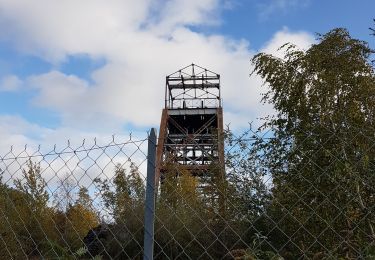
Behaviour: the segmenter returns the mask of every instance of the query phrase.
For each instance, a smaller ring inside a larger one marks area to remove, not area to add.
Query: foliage
[[[30,203],[29,207],[33,212],[37,213],[41,211],[46,207],[49,197],[48,193],[46,190],[47,185],[44,179],[42,178],[40,165],[36,163],[32,163],[31,159],[27,161],[27,169],[22,170],[23,175],[23,179],[16,179],[14,184],[18,190],[30,197]]]
[[[102,180],[98,178],[93,181],[98,185],[100,194],[101,194],[103,199],[104,205],[107,209],[113,215],[115,222],[122,222],[128,215],[133,213],[133,212],[141,209],[143,203],[145,191],[144,185],[138,169],[134,164],[131,164],[130,172],[128,175],[125,169],[120,165],[116,165],[115,170],[115,175],[110,181],[106,179]],[[114,189],[110,188],[114,186]]]
[[[183,257],[187,255],[194,258],[198,256],[204,252],[201,237],[208,233],[204,231],[205,225],[205,221],[203,204],[200,199],[198,193],[198,183],[197,178],[193,176],[188,172],[175,164],[171,163],[166,166],[166,170],[163,174],[163,179],[160,188],[160,193],[158,197],[157,202],[155,225],[155,237],[158,242],[156,250],[156,255],[163,255],[170,258]],[[187,245],[184,249],[182,245]]]
[[[67,173],[66,172],[58,182],[58,186],[57,188],[53,193],[55,208],[65,213],[68,209],[70,207],[74,204],[75,190],[77,184],[76,183],[72,177]]]
[[[18,240],[24,249],[24,253],[31,256],[36,255],[40,255],[49,245],[49,241],[54,239],[56,234],[54,232],[53,227],[52,210],[47,206],[49,195],[46,189],[47,184],[43,178],[41,169],[39,163],[34,163],[29,159],[26,163],[26,169],[22,169],[22,179],[15,179],[14,182],[15,188],[14,197],[10,196],[6,198],[11,200],[10,205],[8,220],[18,223],[11,226],[15,235],[14,239]]]
[[[346,29],[335,29],[324,35],[319,35],[318,42],[305,52],[298,50],[291,44],[285,45],[285,58],[281,59],[261,52],[253,58],[254,69],[266,82],[269,89],[263,100],[272,104],[277,112],[277,117],[268,118],[262,129],[272,129],[274,136],[270,141],[258,142],[258,149],[264,150],[265,156],[264,162],[273,178],[273,198],[269,213],[279,228],[278,232],[272,230],[272,235],[275,239],[274,243],[284,250],[289,257],[314,256],[322,258],[337,255],[347,257],[361,257],[362,248],[375,240],[373,225],[374,213],[368,210],[374,202],[375,177],[373,176],[375,155],[372,145],[368,138],[374,137],[375,121],[375,80],[374,71],[369,61],[369,57],[372,51],[365,42],[351,38]],[[290,239],[285,248],[284,242],[278,243]]]
[[[16,231],[17,232],[21,232],[22,228],[18,214],[27,215],[20,211],[20,204],[25,199],[27,199],[23,194],[13,189],[9,188],[9,186],[1,182],[0,187],[0,259],[6,259],[11,256],[15,258],[21,258],[25,255],[25,251],[29,249],[30,243],[25,243],[24,239],[18,238]],[[0,171],[0,179],[2,182],[3,173],[4,172]]]
[[[46,189],[48,185],[42,176],[42,169],[38,163],[33,163],[30,158],[26,163],[26,168],[22,169],[22,178],[14,180],[14,188],[6,185],[1,181],[0,188],[0,232],[1,236],[0,243],[0,259],[6,259],[11,258],[22,259],[26,257],[30,258],[43,256],[52,258],[57,257],[62,257],[65,259],[75,259],[73,256],[76,249],[83,246],[83,238],[89,230],[98,224],[98,219],[96,214],[90,206],[93,204],[86,188],[82,187],[79,192],[78,198],[75,204],[67,206],[66,211],[61,211],[57,205],[56,208],[48,206],[49,195]]]
[[[64,232],[66,234],[65,241],[69,246],[70,251],[74,252],[79,249],[82,245],[83,239],[85,237],[89,230],[95,227],[99,224],[98,218],[96,214],[93,210],[92,201],[88,193],[88,191],[85,187],[81,187],[78,194],[78,198],[75,204],[70,206],[66,212],[66,224]]]
[[[104,206],[113,218],[114,222],[109,231],[111,238],[108,238],[106,242],[106,250],[112,257],[137,258],[142,251],[143,242],[143,231],[144,205],[145,189],[142,178],[136,165],[131,163],[129,174],[121,165],[116,165],[115,170],[115,175],[110,181],[106,180],[96,179],[94,180],[98,187],[103,200]]]
[[[156,255],[172,258],[186,257],[197,258],[212,258],[219,259],[229,257],[231,250],[245,248],[249,245],[255,230],[262,207],[259,203],[266,201],[266,189],[260,177],[258,172],[253,172],[254,157],[249,156],[248,150],[228,149],[226,153],[225,174],[223,164],[216,162],[211,164],[208,172],[194,175],[183,167],[172,162],[165,165],[157,203],[156,215],[156,238],[157,244]],[[236,146],[240,141],[247,142],[242,138],[237,138],[228,130],[226,139],[227,147]]]

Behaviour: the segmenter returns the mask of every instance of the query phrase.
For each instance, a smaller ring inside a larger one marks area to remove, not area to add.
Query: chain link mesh
[[[373,135],[360,131],[338,135],[333,132],[319,140],[308,133],[298,139],[303,141],[297,146],[280,145],[280,140],[274,137],[272,130],[260,132],[251,128],[242,135],[227,131],[225,138],[225,175],[222,164],[214,162],[205,174],[192,176],[183,166],[171,163],[167,166],[157,190],[155,224],[154,259],[371,259],[375,257],[374,236],[374,198],[375,140]],[[64,148],[45,151],[41,148],[33,149],[26,147],[20,151],[12,149],[0,157],[1,180],[0,193],[0,259],[141,259],[143,255],[145,178],[147,161],[147,139],[119,141],[114,139],[105,145],[94,142],[74,146],[69,143]],[[349,138],[342,140],[343,135]]]
[[[60,149],[55,146],[51,151],[45,151],[40,147],[33,150],[30,146],[20,150],[12,148],[0,158],[1,179],[0,196],[0,259],[90,259],[96,256],[106,258],[122,259],[133,258],[142,254],[142,243],[139,235],[142,231],[142,210],[140,205],[129,208],[134,203],[143,204],[144,172],[146,163],[147,139],[118,141],[114,136],[111,141],[104,145],[99,143],[95,140],[91,142],[85,141],[76,147],[68,142],[66,146]],[[132,221],[137,223],[137,229],[129,229],[130,224],[120,225],[121,216],[131,214]],[[134,255],[127,254],[128,247],[135,246],[138,252]],[[139,190],[134,190],[137,183]]]

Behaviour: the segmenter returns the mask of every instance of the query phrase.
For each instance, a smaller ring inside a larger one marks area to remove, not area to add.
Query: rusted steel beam
[[[162,162],[164,146],[166,137],[167,135],[167,129],[168,115],[168,111],[167,109],[163,109],[162,114],[159,131],[159,135],[157,147],[156,158],[156,169],[155,176],[156,180],[155,181],[156,187],[158,186],[160,178],[160,171]]]

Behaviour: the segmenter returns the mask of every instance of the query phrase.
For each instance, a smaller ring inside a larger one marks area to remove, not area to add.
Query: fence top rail
[[[42,157],[42,158],[50,156],[56,156],[89,152],[97,150],[104,150],[108,148],[118,147],[121,149],[129,145],[136,145],[140,150],[140,146],[146,142],[148,138],[133,139],[131,135],[130,135],[128,140],[117,142],[114,135],[112,138],[107,144],[100,144],[95,137],[93,140],[93,142],[89,143],[84,138],[81,144],[75,145],[73,146],[68,139],[66,145],[59,149],[57,145],[53,145],[54,148],[43,151],[41,145],[36,146],[32,153],[28,152],[28,149],[32,149],[32,146],[26,145],[19,149],[15,148],[13,145],[8,148],[10,149],[4,152],[0,150],[0,157],[0,161],[4,161],[20,159],[25,159]]]

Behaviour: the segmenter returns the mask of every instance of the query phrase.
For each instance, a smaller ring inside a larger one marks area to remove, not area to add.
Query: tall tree
[[[202,200],[199,196],[198,191],[198,178],[194,176],[188,171],[184,169],[174,162],[168,162],[165,167],[165,171],[163,174],[163,180],[161,186],[161,191],[157,198],[157,202],[155,224],[155,238],[157,242],[156,253],[162,257],[171,258],[185,257],[196,258],[205,253],[204,249],[207,242],[212,240],[201,241],[203,237],[209,235],[209,231],[207,225],[208,220],[205,218],[204,213]]]
[[[111,236],[107,240],[105,246],[107,251],[112,257],[135,258],[139,257],[142,250],[143,240],[143,223],[144,199],[145,189],[143,180],[137,166],[131,162],[129,172],[121,165],[116,165],[114,177],[110,180],[94,179],[97,185],[103,201],[104,206],[107,210],[109,215],[114,219],[109,227]]]
[[[15,223],[14,227],[17,231],[17,237],[23,241],[22,246],[27,247],[26,251],[29,257],[39,256],[50,250],[56,237],[53,219],[53,210],[48,207],[48,203],[49,195],[47,191],[47,184],[42,175],[42,170],[39,163],[33,163],[30,158],[26,163],[26,168],[22,169],[22,178],[13,180],[16,189],[13,193],[18,199],[10,197],[12,201],[11,208],[14,215]]]
[[[263,53],[257,55],[251,60],[255,66],[254,71],[263,78],[268,88],[263,100],[272,104],[278,114],[266,121],[264,128],[272,129],[274,138],[258,145],[265,155],[264,162],[273,178],[273,198],[270,213],[280,232],[272,231],[275,243],[294,257],[313,256],[321,258],[342,256],[350,258],[362,257],[367,247],[375,242],[374,223],[375,213],[373,209],[375,188],[375,151],[374,146],[375,112],[375,74],[368,57],[373,53],[366,42],[352,38],[346,29],[334,29],[326,34],[318,36],[318,42],[304,52],[290,44],[284,45],[286,56],[282,59]]]
[[[17,234],[19,230],[19,226],[13,224],[15,224],[14,220],[18,218],[14,211],[15,206],[14,203],[17,198],[21,198],[20,194],[16,192],[3,182],[3,177],[4,171],[0,169],[0,259],[22,258],[27,256],[25,245],[23,245],[23,241],[18,238]]]
[[[48,193],[46,190],[47,183],[46,183],[41,174],[41,166],[37,163],[33,163],[30,158],[26,164],[28,168],[22,170],[23,179],[15,179],[14,183],[17,189],[31,197],[31,204],[29,205],[30,209],[34,212],[38,212],[42,209],[46,207],[49,197]]]
[[[73,254],[78,249],[84,246],[83,239],[87,235],[88,231],[98,226],[99,222],[98,217],[94,210],[93,206],[93,202],[88,192],[88,189],[84,187],[80,187],[78,194],[77,199],[74,204],[71,204],[68,208],[66,212],[65,228],[64,232],[65,236],[65,242],[67,243],[70,253]]]
[[[59,210],[63,212],[66,212],[74,203],[76,194],[75,193],[75,192],[77,185],[76,181],[73,179],[69,173],[65,173],[58,182],[58,186],[56,190],[55,190],[53,194],[55,207]]]
[[[253,243],[252,237],[255,232],[254,224],[259,218],[266,200],[267,189],[261,179],[260,171],[255,171],[255,158],[251,150],[249,153],[250,144],[246,142],[245,138],[238,138],[229,131],[225,141],[228,148],[226,154],[225,170],[226,174],[223,174],[223,164],[216,162],[211,163],[208,171],[200,175],[194,175],[176,162],[168,162],[164,167],[163,177],[160,194],[158,196],[156,214],[156,254],[169,258],[211,258],[218,259],[230,257],[231,253],[239,249],[245,252]],[[265,258],[259,255],[261,259]]]
[[[93,201],[93,200],[89,194],[89,192],[87,188],[83,186],[81,188],[80,186],[78,193],[78,197],[75,203],[75,204],[79,204],[83,207],[89,210],[94,210]]]

